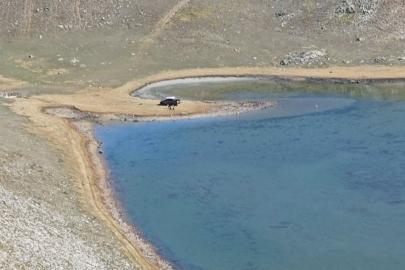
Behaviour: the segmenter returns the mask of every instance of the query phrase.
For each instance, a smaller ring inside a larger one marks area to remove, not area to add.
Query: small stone
[[[355,13],[355,9],[354,5],[349,5],[346,9],[346,13],[350,13],[348,14],[352,13]]]
[[[374,59],[375,64],[376,63],[380,63],[386,61],[386,57],[378,57]]]
[[[274,14],[278,17],[282,17],[286,15],[287,15],[287,13],[283,11],[280,12],[278,12]]]
[[[64,25],[59,25],[57,26],[61,29],[64,29]]]
[[[70,61],[70,62],[74,64],[78,63],[80,61],[78,59],[74,58]]]

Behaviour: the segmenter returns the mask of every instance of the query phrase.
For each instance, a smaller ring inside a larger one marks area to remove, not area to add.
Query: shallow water
[[[96,136],[102,141],[106,159],[112,171],[116,191],[130,219],[157,248],[160,253],[177,267],[184,269],[402,269],[405,264],[405,135],[405,103],[396,89],[385,89],[395,95],[381,94],[378,89],[372,96],[380,98],[365,98],[332,90],[326,94],[302,90],[308,83],[293,87],[301,90],[285,93],[273,92],[231,91],[225,95],[259,98],[279,98],[279,105],[275,108],[240,116],[156,123],[118,124],[96,127]],[[323,84],[330,88],[342,86]],[[308,89],[319,88],[318,83]]]

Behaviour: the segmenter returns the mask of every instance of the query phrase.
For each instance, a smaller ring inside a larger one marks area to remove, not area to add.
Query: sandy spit
[[[127,256],[134,262],[139,262],[147,269],[172,269],[169,264],[157,256],[153,249],[134,232],[131,227],[123,222],[112,198],[106,177],[106,173],[97,148],[98,142],[94,139],[92,129],[94,122],[100,122],[112,120],[119,115],[118,120],[129,117],[137,118],[146,117],[150,120],[161,119],[171,117],[184,117],[184,115],[197,115],[209,112],[215,111],[214,115],[225,113],[224,104],[212,104],[197,102],[185,101],[174,111],[156,105],[158,101],[131,97],[130,93],[134,90],[154,82],[191,77],[209,77],[216,76],[220,77],[237,76],[259,76],[304,79],[308,78],[361,80],[372,79],[405,79],[405,67],[369,66],[359,67],[334,67],[322,69],[278,68],[236,68],[202,69],[175,71],[169,71],[129,82],[119,88],[85,88],[70,95],[50,94],[16,99],[10,106],[15,113],[28,117],[30,121],[27,129],[34,134],[47,138],[59,149],[63,150],[69,157],[67,166],[75,171],[75,177],[83,202],[82,207],[105,223],[115,234]],[[0,76],[1,87],[4,91],[22,85],[12,80],[7,80]],[[66,117],[73,111],[78,111],[82,114],[88,112],[92,117],[78,121],[75,117]],[[50,108],[70,108],[55,115],[44,112]]]

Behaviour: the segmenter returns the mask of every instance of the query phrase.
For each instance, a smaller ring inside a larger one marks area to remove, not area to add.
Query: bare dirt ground
[[[0,211],[1,215],[0,238],[0,269],[135,269],[134,265],[125,256],[112,233],[105,233],[110,231],[105,224],[83,209],[83,204],[78,192],[81,188],[76,181],[75,172],[64,165],[68,156],[62,151],[56,149],[54,145],[26,131],[25,127],[29,122],[28,118],[15,115],[4,105],[0,105],[1,122],[0,143],[2,153],[0,159]]]
[[[130,92],[148,83],[169,79],[208,76],[275,76],[303,79],[307,78],[334,79],[346,78],[356,83],[368,79],[405,79],[404,7],[401,1],[386,0],[322,1],[311,0],[257,1],[202,1],[198,0],[166,1],[161,0],[137,1],[120,0],[104,1],[15,1],[8,0],[0,2],[0,95],[0,150],[0,269],[170,269],[170,265],[156,256],[154,250],[137,235],[121,219],[119,211],[111,197],[96,142],[91,135],[93,123],[114,120],[152,120],[191,116],[210,112],[215,115],[224,112],[224,105],[185,101],[174,111],[156,105],[157,101],[130,97]],[[236,113],[244,111],[236,104],[227,104],[226,112]]]

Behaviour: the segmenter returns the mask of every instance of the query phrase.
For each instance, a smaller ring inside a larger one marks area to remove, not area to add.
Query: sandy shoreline
[[[126,114],[98,114],[80,111],[71,107],[61,107],[42,109],[45,113],[69,120],[68,121],[70,127],[85,137],[86,142],[82,144],[82,149],[89,153],[88,157],[89,167],[94,175],[90,186],[85,183],[81,184],[89,189],[85,192],[91,194],[99,191],[100,197],[91,198],[97,201],[102,201],[103,206],[96,206],[100,208],[106,207],[105,211],[111,216],[115,224],[112,229],[116,229],[121,230],[126,238],[136,245],[133,250],[128,250],[130,257],[135,251],[138,256],[143,256],[157,265],[159,269],[173,269],[169,262],[160,256],[153,245],[149,243],[145,237],[141,234],[137,228],[128,224],[123,217],[123,209],[115,197],[112,190],[111,183],[108,177],[107,167],[99,149],[100,142],[96,140],[93,133],[94,129],[94,125],[115,121],[126,122],[139,122],[170,121],[223,116],[245,113],[254,110],[261,110],[273,106],[277,103],[273,101],[249,101],[237,102],[227,101],[225,102],[211,102],[213,109],[197,114],[186,115],[156,116],[144,116],[140,117]],[[159,108],[168,110],[165,106]],[[150,265],[153,270],[155,265]]]
[[[180,107],[173,111],[164,107],[156,106],[156,100],[147,100],[129,96],[134,90],[154,82],[191,77],[261,76],[275,78],[331,80],[346,80],[355,83],[359,80],[405,80],[405,67],[366,66],[348,68],[338,67],[323,69],[289,69],[267,68],[237,68],[201,69],[165,72],[129,82],[123,86],[114,89],[110,88],[101,89],[93,88],[86,88],[69,95],[50,94],[16,99],[10,106],[15,113],[28,117],[31,121],[27,128],[30,132],[49,139],[57,148],[63,150],[69,157],[68,166],[76,172],[75,177],[83,203],[83,208],[103,221],[116,236],[127,256],[132,262],[141,264],[147,269],[171,269],[170,265],[158,256],[151,246],[138,235],[121,219],[119,208],[113,198],[106,176],[106,172],[98,151],[98,143],[93,136],[93,126],[95,122],[121,121],[125,120],[132,121],[142,119],[147,121],[207,116],[206,112],[210,112],[211,116],[222,115],[231,112],[232,114],[242,112],[263,106],[268,106],[272,104],[260,104],[260,106],[247,107],[239,112],[229,108],[223,109],[225,105],[186,101],[182,103]],[[8,87],[2,88],[8,90],[22,85],[7,79]]]

